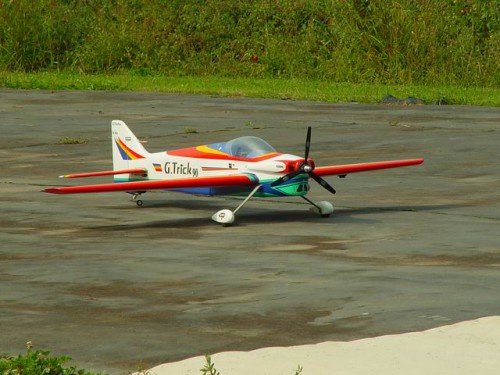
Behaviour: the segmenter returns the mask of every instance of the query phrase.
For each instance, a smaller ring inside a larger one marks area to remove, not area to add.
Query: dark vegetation
[[[72,359],[66,356],[58,357],[50,356],[50,352],[42,350],[33,350],[32,342],[27,342],[27,353],[24,355],[20,354],[16,356],[12,356],[0,355],[0,374],[5,375],[102,375],[102,373],[95,373],[89,372],[83,369],[78,369],[75,367],[68,367],[64,365]]]
[[[479,86],[496,87],[500,85],[500,7],[497,0],[230,0],[1,0],[0,5],[0,72],[19,72],[62,71],[76,73],[131,73],[136,75],[205,76],[326,80],[337,82],[364,83]]]

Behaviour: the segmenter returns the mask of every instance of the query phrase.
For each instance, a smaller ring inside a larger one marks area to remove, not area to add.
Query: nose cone
[[[313,160],[311,159],[306,159],[308,160],[303,159],[300,163],[297,170],[301,170],[304,173],[310,173],[314,170],[315,166],[315,164]]]

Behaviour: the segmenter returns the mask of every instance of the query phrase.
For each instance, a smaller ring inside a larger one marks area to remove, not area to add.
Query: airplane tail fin
[[[113,159],[113,170],[121,170],[133,167],[135,163],[132,161],[147,158],[149,154],[137,138],[124,122],[119,120],[113,120],[111,124]]]

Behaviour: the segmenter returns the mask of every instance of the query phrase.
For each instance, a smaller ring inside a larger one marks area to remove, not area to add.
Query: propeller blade
[[[274,187],[286,182],[290,180],[299,174],[301,173],[298,171],[296,172],[292,172],[288,174],[281,177],[275,181],[271,183],[271,186]]]
[[[304,160],[305,158],[305,163],[307,163],[307,160],[309,156],[310,147],[311,139],[311,128],[309,125],[307,132],[305,148],[305,155]]]
[[[309,175],[311,177],[319,184],[324,188],[333,194],[337,193],[336,192],[336,190],[326,181],[318,175],[313,172],[310,172]]]

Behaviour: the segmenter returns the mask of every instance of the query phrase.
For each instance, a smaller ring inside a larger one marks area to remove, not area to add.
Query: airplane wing
[[[253,174],[241,174],[237,175],[209,177],[176,179],[170,180],[155,180],[115,183],[65,187],[57,187],[44,189],[43,192],[55,194],[66,194],[89,193],[106,192],[121,191],[134,192],[161,189],[169,189],[207,187],[240,186],[253,186],[259,183],[258,177]]]
[[[389,161],[371,162],[367,163],[349,164],[344,165],[332,166],[316,167],[314,170],[314,174],[321,176],[335,175],[344,176],[351,173],[361,172],[382,169],[394,168],[422,164],[425,160],[421,158],[419,159],[410,159]]]
[[[69,174],[58,176],[61,178],[81,178],[112,175],[129,174],[138,174],[144,177],[147,176],[147,169],[138,168],[136,169],[114,170],[110,171],[90,172],[87,173]]]

